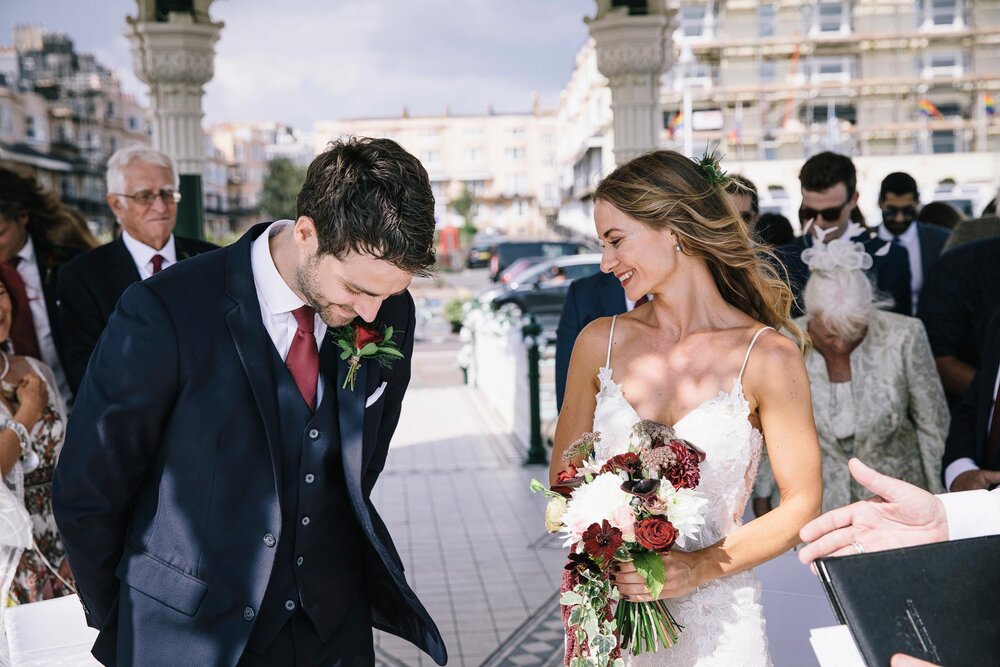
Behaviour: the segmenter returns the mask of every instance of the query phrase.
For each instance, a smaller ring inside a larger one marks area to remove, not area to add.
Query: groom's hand
[[[865,553],[948,540],[948,525],[943,503],[929,492],[897,479],[883,475],[868,467],[854,457],[848,464],[852,476],[863,486],[874,493],[876,497],[856,502],[850,505],[829,511],[805,525],[800,532],[800,539],[810,543],[799,551],[799,559],[806,565],[821,557],[849,555],[859,553],[858,544]]]

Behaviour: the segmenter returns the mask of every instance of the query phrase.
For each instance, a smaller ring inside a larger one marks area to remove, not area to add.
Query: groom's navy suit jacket
[[[277,355],[264,327],[251,269],[251,244],[268,226],[258,225],[232,246],[186,260],[141,283],[130,286],[124,293],[98,344],[79,392],[53,482],[53,508],[90,625],[101,631],[92,653],[106,665],[236,665],[249,639],[275,567],[275,537],[298,530],[295,549],[305,548],[308,590],[302,589],[302,605],[322,637],[330,636],[344,611],[337,584],[344,581],[335,547],[345,536],[323,534],[325,523],[315,521],[310,544],[299,545],[298,525],[282,526],[282,448],[273,356]],[[403,565],[369,495],[386,459],[410,375],[415,307],[409,293],[386,300],[376,320],[401,332],[400,351],[406,356],[386,369],[370,359],[361,362],[354,390],[343,388],[347,363],[330,353],[334,342],[327,338],[321,351],[321,372],[325,380],[323,401],[336,400],[337,410],[317,410],[308,435],[331,453],[319,464],[318,487],[325,478],[339,482],[341,502],[348,504],[356,526],[348,535],[363,535],[360,571],[345,574],[361,581],[371,602],[373,625],[417,644],[442,665],[447,655],[439,631],[404,579]],[[326,517],[334,500],[314,499]]]

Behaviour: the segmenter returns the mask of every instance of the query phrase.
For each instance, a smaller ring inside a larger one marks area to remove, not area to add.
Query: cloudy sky
[[[398,115],[405,106],[413,114],[436,114],[448,107],[455,113],[479,113],[491,103],[497,111],[527,111],[533,91],[540,93],[543,104],[553,107],[572,70],[575,55],[588,36],[583,16],[595,13],[593,0],[291,0],[283,4],[267,0],[216,0],[209,10],[213,18],[226,23],[216,48],[215,77],[205,88],[206,123],[233,120],[278,120],[309,130],[314,121],[346,117]],[[126,15],[135,13],[135,0],[0,0],[0,45],[12,44],[11,28],[17,23],[36,23],[51,31],[68,33],[79,51],[94,53],[103,64],[118,71],[126,91],[145,96],[146,87],[132,75],[129,45],[123,34]]]

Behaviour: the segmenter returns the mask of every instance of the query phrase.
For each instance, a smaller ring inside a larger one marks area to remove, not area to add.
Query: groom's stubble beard
[[[305,302],[317,312],[328,327],[333,328],[344,326],[353,322],[357,315],[347,315],[341,311],[352,309],[350,307],[336,305],[322,298],[319,294],[318,268],[320,259],[317,253],[306,259],[305,265],[297,265],[295,272],[295,277],[297,288],[304,298]]]

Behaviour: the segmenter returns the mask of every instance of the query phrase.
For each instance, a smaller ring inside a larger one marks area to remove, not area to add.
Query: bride
[[[649,295],[652,300],[621,316],[596,320],[580,333],[572,353],[565,400],[558,421],[550,474],[552,483],[565,465],[562,452],[585,431],[602,432],[595,455],[602,459],[626,451],[630,427],[642,418],[674,426],[677,434],[706,452],[698,489],[709,498],[703,526],[694,546],[662,556],[667,578],[660,598],[671,598],[669,608],[684,629],[675,647],[632,659],[632,665],[769,665],[759,583],[751,569],[797,545],[799,528],[819,513],[822,495],[821,460],[802,355],[806,337],[789,317],[792,295],[736,213],[724,189],[727,180],[711,157],[697,163],[675,152],[662,150],[640,156],[605,177],[594,194],[596,229],[603,246],[602,271],[618,276],[629,300]],[[765,444],[781,497],[779,508],[743,526],[741,519]],[[612,575],[625,600],[650,601],[649,590],[629,563]],[[792,338],[777,333],[783,328]]]

